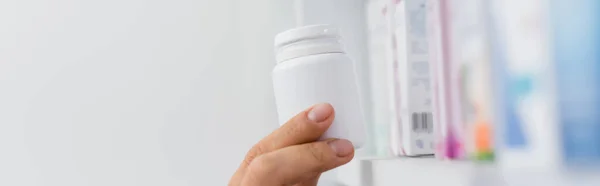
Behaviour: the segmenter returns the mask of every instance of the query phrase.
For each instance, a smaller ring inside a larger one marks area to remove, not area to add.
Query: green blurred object
[[[495,157],[494,153],[492,152],[481,152],[476,154],[474,159],[477,161],[491,162],[494,161]]]

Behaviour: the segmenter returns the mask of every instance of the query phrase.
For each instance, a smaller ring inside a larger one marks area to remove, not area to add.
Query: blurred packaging
[[[433,130],[434,125],[433,121],[430,78],[429,52],[426,28],[426,0],[406,0],[402,1],[392,1],[389,15],[392,16],[392,46],[394,50],[393,67],[393,81],[395,81],[395,103],[398,104],[395,119],[400,122],[394,123],[392,129],[392,152],[397,156],[410,156],[429,155],[434,154],[435,148]]]
[[[499,145],[498,156],[499,167],[508,173],[527,172],[536,172],[556,167],[558,141],[556,134],[555,90],[553,86],[553,73],[549,50],[548,26],[547,5],[545,0],[531,0],[527,1],[515,0],[506,0],[502,1],[493,1],[491,5],[493,28],[492,38],[494,51],[494,72],[496,88],[497,119],[498,127],[497,133]]]
[[[493,1],[490,7],[492,11],[492,36],[494,63],[493,67],[496,101],[498,149],[498,164],[508,183],[525,183],[534,180],[544,180],[554,185],[573,185],[563,179],[564,175],[588,168],[597,169],[600,164],[600,117],[597,113],[600,107],[600,2],[596,0],[530,0],[526,1],[514,0]],[[589,184],[578,177],[577,182]]]
[[[598,168],[600,164],[600,113],[600,67],[600,1],[596,0],[550,0],[550,26],[552,30],[551,49],[554,65],[553,69],[556,73],[556,82],[558,113],[556,120],[559,124],[558,129],[560,158],[560,162],[569,168]]]
[[[461,123],[457,123],[456,128],[459,134],[463,134],[461,139],[467,152],[467,156],[472,159],[483,161],[493,161],[492,129],[492,94],[490,45],[488,37],[485,6],[486,0],[452,0],[450,4],[450,10],[451,14],[449,22],[451,55],[450,55],[453,66],[453,70],[457,70],[460,79],[458,85],[461,110]]]
[[[390,139],[390,149],[392,154],[396,156],[402,156],[406,155],[405,143],[404,128],[402,127],[401,114],[400,79],[399,68],[399,56],[397,48],[399,47],[396,38],[398,37],[396,32],[397,22],[396,12],[397,4],[401,1],[395,0],[386,0],[386,8],[385,10],[387,26],[388,42],[387,68],[388,76],[388,82],[391,114],[390,115],[390,125],[389,129]]]
[[[368,51],[370,68],[370,72],[372,103],[374,123],[371,125],[373,134],[368,136],[374,138],[369,141],[374,142],[374,156],[391,156],[390,149],[389,129],[391,120],[391,108],[388,72],[388,56],[390,52],[391,44],[388,42],[390,38],[387,29],[388,29],[386,15],[386,11],[387,2],[383,0],[372,0],[367,2],[366,6],[367,22],[368,28],[367,32],[368,42]]]
[[[441,62],[442,57],[441,42],[441,30],[439,6],[439,0],[427,0],[426,23],[426,27],[428,44],[431,78],[432,79],[431,84],[432,110],[433,114],[434,130],[435,156],[442,159],[444,155],[444,133],[441,131],[446,131],[446,126],[442,125],[442,121],[440,100],[442,100],[442,90],[443,70]]]
[[[465,128],[461,119],[460,84],[459,62],[458,64],[453,57],[453,44],[450,40],[452,36],[452,11],[451,2],[443,0],[428,0],[426,17],[428,30],[429,52],[430,56],[432,77],[432,90],[434,118],[435,127],[434,128],[434,137],[437,144],[436,149],[436,157],[443,159],[460,159],[465,156],[465,152],[463,143],[463,139]]]

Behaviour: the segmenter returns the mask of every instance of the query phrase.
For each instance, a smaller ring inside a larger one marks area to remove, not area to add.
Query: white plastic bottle
[[[279,118],[279,123],[283,124],[300,112],[315,104],[322,103],[329,103],[335,108],[335,118],[332,125],[320,139],[335,138],[347,139],[352,142],[356,148],[360,148],[365,142],[366,134],[363,112],[361,107],[357,79],[353,63],[344,51],[337,28],[327,25],[312,25],[286,31],[277,35],[275,39],[275,43],[277,64],[272,73],[273,77],[274,91]]]

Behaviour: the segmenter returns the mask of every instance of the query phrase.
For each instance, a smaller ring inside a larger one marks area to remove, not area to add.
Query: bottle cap
[[[275,37],[276,60],[280,63],[287,60],[299,57],[318,54],[329,53],[344,53],[342,46],[339,41],[340,39],[339,32],[336,27],[329,25],[310,25],[289,30],[282,32]]]

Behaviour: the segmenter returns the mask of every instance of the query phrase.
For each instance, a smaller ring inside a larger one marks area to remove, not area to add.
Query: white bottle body
[[[346,139],[352,142],[357,149],[365,143],[366,133],[363,114],[359,99],[359,92],[354,67],[352,61],[343,53],[325,53],[305,56],[291,59],[279,63],[274,69],[272,73],[273,77],[274,93],[276,101],[280,125],[284,124],[290,119],[299,113],[313,105],[320,103],[329,103],[335,108],[335,118],[332,125],[320,139],[337,138]]]

